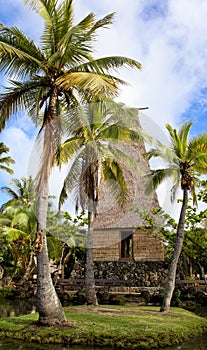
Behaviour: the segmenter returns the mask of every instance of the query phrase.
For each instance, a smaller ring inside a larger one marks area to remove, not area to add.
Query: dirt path
[[[151,308],[120,308],[118,307],[114,308],[110,308],[109,306],[103,307],[105,306],[90,306],[82,305],[84,306],[70,307],[67,309],[65,310],[69,312],[86,313],[109,314],[113,315],[122,314],[140,314],[144,313],[145,314],[156,314],[160,313],[159,310],[155,310]]]

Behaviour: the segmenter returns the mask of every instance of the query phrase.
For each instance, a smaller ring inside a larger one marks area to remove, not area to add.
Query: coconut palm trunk
[[[36,178],[37,184],[38,199],[37,204],[37,237],[36,241],[37,257],[37,307],[39,314],[39,323],[45,325],[58,323],[58,324],[62,323],[66,320],[63,309],[60,302],[54,287],[51,276],[49,263],[46,232],[48,203],[49,180],[55,149],[55,129],[53,124],[55,113],[55,109],[57,94],[57,90],[54,86],[50,99],[49,105],[45,111],[45,123],[43,126],[44,137],[43,144],[43,149],[41,157],[41,162],[38,173]]]
[[[37,307],[39,314],[39,323],[44,325],[57,324],[63,323],[65,321],[65,317],[64,312],[55,290],[52,280],[49,267],[48,254],[46,234],[46,222],[48,202],[48,187],[45,185],[41,190],[38,200],[37,207],[38,228],[36,244],[37,256]]]
[[[86,257],[86,269],[85,278],[86,296],[87,304],[97,306],[98,304],[95,288],[94,270],[93,263],[93,227],[94,223],[95,215],[92,211],[88,211],[88,228],[86,244],[86,250],[87,248]]]
[[[98,304],[95,287],[94,269],[93,258],[93,231],[95,216],[96,216],[98,196],[98,172],[99,164],[98,160],[94,161],[95,156],[93,150],[89,145],[88,152],[88,156],[86,162],[85,186],[85,190],[87,194],[88,198],[88,227],[86,243],[86,269],[85,276],[86,298],[87,304],[97,306]]]
[[[185,222],[186,210],[188,199],[188,189],[184,187],[183,192],[183,197],[182,206],[181,210],[177,229],[176,242],[172,260],[170,265],[167,284],[165,289],[165,293],[161,308],[160,309],[161,312],[167,312],[170,310],[170,306],[173,293],[175,286],[176,273],[178,261],[182,250],[184,237],[184,230]]]

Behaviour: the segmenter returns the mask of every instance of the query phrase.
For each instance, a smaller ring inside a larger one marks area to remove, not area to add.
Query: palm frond
[[[4,202],[0,208],[0,212],[9,212],[10,210],[11,208],[13,212],[16,208],[14,210],[13,204],[15,205],[17,204],[16,201],[17,200],[11,199],[9,200],[5,203]],[[13,216],[13,213],[12,214]]]
[[[11,197],[13,197],[11,198],[17,200],[19,199],[19,195],[12,189],[10,187],[4,186],[3,188],[2,186],[0,190],[5,192],[6,193]]]
[[[112,143],[107,146],[107,150],[105,150],[107,157],[115,160],[125,166],[132,171],[136,171],[141,175],[143,175],[143,170],[141,166],[141,163],[138,158],[139,156],[140,155],[136,155],[137,157],[136,159],[131,156],[129,150],[129,148],[127,148],[127,144],[123,144],[121,148],[119,144]]]
[[[0,155],[2,155],[4,153],[8,153],[9,152],[9,148],[2,142],[0,142]]]
[[[8,165],[11,163],[13,164],[16,162],[9,156],[5,157],[0,158],[0,168],[2,165],[1,163],[4,163]]]
[[[10,219],[6,217],[0,217],[0,226],[1,228],[5,226],[10,226],[11,224],[11,219]]]
[[[39,109],[38,103],[36,95],[41,87],[41,82],[36,81],[27,81],[21,82],[11,81],[9,82],[13,85],[5,89],[9,91],[0,95],[0,110],[1,116],[0,129],[3,129],[7,120],[14,114],[22,110],[27,110],[35,115]]]
[[[24,0],[25,4],[26,4],[30,7],[29,8],[33,10],[38,14],[47,22],[49,21],[50,22],[51,15],[54,11],[54,10],[57,6],[58,1],[56,0],[51,1],[49,0]]]
[[[161,149],[151,148],[153,149],[151,149],[143,154],[144,158],[148,160],[149,160],[153,158],[158,157],[162,158],[163,157],[163,153]]]
[[[25,212],[19,212],[18,214],[13,217],[12,222],[11,224],[13,228],[17,227],[22,229],[23,230],[24,228],[24,232],[28,229],[28,225],[29,219],[28,214]]]
[[[64,162],[65,163],[66,163],[72,159],[75,153],[80,145],[76,137],[72,137],[74,138],[67,139],[62,145],[59,145],[54,158],[54,164],[57,164],[60,168]]]
[[[5,232],[6,234],[7,240],[11,242],[14,242],[18,240],[27,239],[28,237],[28,236],[24,231],[14,228],[10,228]]]
[[[115,70],[122,67],[136,68],[139,70],[142,68],[141,63],[133,59],[127,57],[119,56],[108,56],[110,57],[105,57],[93,60],[89,62],[87,62],[83,64],[78,67],[78,71],[85,71],[94,72],[98,71],[102,73],[107,73],[110,69]]]
[[[5,171],[10,174],[13,174],[14,172],[12,169],[4,165],[0,165],[0,169],[1,169]]]
[[[21,78],[24,78],[32,73],[37,73],[45,68],[45,58],[41,51],[35,44],[32,40],[27,38],[17,27],[13,27],[9,28],[3,27],[0,31],[0,55],[1,71],[5,71],[8,75],[17,76]]]
[[[179,137],[181,141],[181,148],[182,146],[181,154],[185,155],[185,153],[188,148],[188,138],[190,130],[193,124],[193,123],[189,121],[185,123],[180,127],[179,132]]]
[[[123,206],[127,199],[128,191],[128,189],[122,166],[118,162],[113,160],[109,158],[107,158],[102,162],[102,166],[103,180],[106,185],[110,190],[114,199],[122,206]]]
[[[61,257],[61,249],[62,245],[60,241],[57,238],[52,236],[48,236],[47,239],[47,243],[49,255],[50,258],[56,261],[59,261]]]
[[[109,25],[113,23],[113,21],[115,13],[111,13],[107,15],[101,19],[96,21],[90,30],[89,33],[90,34],[94,32],[99,28],[103,28],[108,26]]]
[[[175,171],[175,169],[174,169],[168,168],[170,169],[160,169],[152,170],[145,176],[146,178],[146,189],[145,191],[147,195],[148,195],[158,188],[159,185],[166,179],[172,176]]]
[[[197,136],[199,137],[194,138],[189,142],[188,149],[186,156],[188,160],[190,165],[194,171],[205,174],[207,173],[207,133],[202,133],[204,134]]]
[[[97,96],[97,97],[116,96],[118,92],[117,82],[124,84],[124,81],[114,77],[103,75],[97,73],[81,72],[70,72],[72,73],[67,73],[62,76],[56,80],[57,87],[69,90],[74,87],[79,93],[83,92],[84,93],[88,91],[93,97]]]
[[[63,18],[59,18],[58,23],[59,23],[58,30],[60,33],[60,39],[58,43],[58,50],[50,59],[50,65],[53,61],[55,63],[59,57],[59,68],[65,65],[70,68],[81,64],[85,61],[92,61],[93,59],[91,55],[92,49],[92,45],[94,41],[95,35],[96,30],[101,27],[104,27],[112,22],[113,14],[108,15],[102,19],[96,21],[94,15],[95,14],[91,13],[88,15],[76,25],[72,25],[71,17],[68,19],[65,15]],[[60,12],[58,9],[58,13]]]

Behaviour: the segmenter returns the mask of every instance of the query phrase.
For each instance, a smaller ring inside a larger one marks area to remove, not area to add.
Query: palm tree
[[[4,170],[9,173],[12,174],[13,174],[13,170],[10,168],[10,164],[14,164],[16,162],[9,156],[4,156],[4,153],[8,153],[9,152],[9,148],[2,142],[0,142],[0,169]]]
[[[14,211],[16,207],[19,211],[19,208],[27,208],[31,207],[34,203],[36,195],[35,192],[34,182],[31,176],[27,179],[23,177],[20,179],[15,179],[17,178],[12,179],[10,183],[11,187],[9,187],[5,186],[1,188],[1,191],[5,192],[10,198],[7,202],[2,205],[1,210],[1,211],[8,210],[9,206]]]
[[[59,151],[57,158],[62,162],[66,162],[71,159],[71,165],[60,195],[60,204],[63,204],[68,195],[74,190],[77,206],[80,204],[82,210],[87,210],[88,214],[88,230],[86,244],[87,253],[86,256],[86,271],[85,275],[86,293],[87,304],[97,305],[97,300],[95,290],[93,263],[93,231],[94,221],[96,216],[99,196],[99,189],[100,181],[104,182],[108,181],[108,185],[115,199],[122,205],[127,198],[127,184],[125,180],[124,167],[133,167],[138,171],[140,166],[127,155],[123,147],[124,144],[143,141],[143,134],[138,126],[137,114],[137,110],[131,108],[127,108],[122,104],[118,104],[113,101],[104,101],[97,103],[92,103],[79,109],[79,116],[73,124],[73,131],[70,127],[71,136],[64,143]],[[69,125],[71,125],[71,118],[74,119],[71,113],[69,116]]]
[[[98,29],[103,28],[112,23],[114,15],[110,14],[100,20],[96,20],[94,14],[91,13],[74,26],[73,21],[73,0],[65,0],[61,2],[54,0],[24,0],[27,4],[44,19],[44,28],[39,47],[16,27],[7,28],[3,25],[0,26],[0,69],[17,80],[10,80],[10,86],[6,88],[6,92],[0,95],[0,111],[1,115],[0,130],[4,127],[7,120],[14,114],[22,109],[27,110],[33,119],[37,120],[41,126],[38,138],[42,149],[41,160],[36,179],[38,196],[37,211],[38,230],[37,234],[41,249],[37,255],[38,274],[37,283],[37,303],[40,323],[45,324],[63,323],[66,319],[54,288],[50,274],[46,238],[46,223],[48,199],[48,189],[50,172],[53,162],[55,150],[60,140],[60,134],[65,125],[60,117],[63,107],[68,109],[78,105],[79,101],[87,99],[88,101],[95,96],[100,99],[106,96],[115,96],[118,92],[118,86],[125,82],[110,73],[111,69],[125,66],[141,68],[140,64],[135,60],[124,57],[108,57],[96,59],[92,57],[92,46]],[[40,111],[43,111],[41,119]]]
[[[207,173],[207,132],[189,140],[189,133],[192,126],[192,122],[186,122],[180,127],[178,131],[168,124],[166,126],[170,136],[170,146],[167,146],[157,141],[157,148],[151,150],[145,154],[146,158],[150,159],[154,157],[158,157],[164,160],[167,164],[166,168],[151,170],[151,174],[148,174],[149,180],[147,187],[146,192],[149,193],[158,187],[167,177],[173,177],[172,198],[173,200],[175,197],[175,191],[181,186],[183,194],[181,210],[177,228],[176,241],[173,255],[169,269],[168,280],[162,305],[160,311],[169,311],[171,300],[175,285],[176,270],[183,244],[187,202],[188,202],[188,193],[191,192],[193,199],[193,203],[196,204],[195,181],[196,176]]]

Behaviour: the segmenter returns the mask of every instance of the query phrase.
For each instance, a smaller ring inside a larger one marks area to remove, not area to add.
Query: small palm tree
[[[77,202],[83,209],[88,211],[88,229],[86,245],[87,252],[86,257],[86,269],[85,278],[87,303],[97,305],[97,301],[95,289],[93,265],[93,228],[98,206],[100,181],[107,182],[115,199],[121,206],[126,201],[128,190],[123,167],[133,167],[136,171],[140,170],[138,164],[129,157],[123,147],[124,144],[143,141],[143,134],[138,125],[137,114],[137,110],[133,109],[127,108],[122,104],[118,104],[113,101],[102,101],[102,102],[90,104],[79,109],[79,118],[73,121],[73,131],[70,136],[64,143],[59,151],[57,158],[61,163],[66,162],[71,158],[71,165],[60,195],[60,204],[63,204],[69,194],[74,191]],[[69,119],[73,117],[70,114]],[[70,119],[68,124],[71,125]]]
[[[5,235],[14,259],[14,267],[17,271],[19,269],[21,273],[24,272],[24,276],[22,278],[22,282],[28,278],[31,272],[32,265],[34,264],[34,247],[37,223],[35,212],[35,191],[33,182],[31,177],[27,180],[26,178],[14,179],[11,182],[12,187],[2,187],[1,189],[11,197],[7,202],[3,204],[1,208],[2,218],[7,218],[7,221],[1,225],[1,232]]]
[[[18,209],[21,208],[28,208],[32,206],[34,204],[36,195],[35,190],[34,182],[30,176],[29,179],[23,177],[20,179],[12,179],[10,183],[11,186],[9,187],[6,186],[1,188],[1,191],[5,192],[10,198],[7,202],[2,205],[1,211],[8,210],[9,206],[14,212],[16,207]]]
[[[4,154],[9,152],[9,148],[2,142],[0,142],[0,169],[4,170],[10,174],[13,174],[13,170],[10,168],[10,164],[14,164],[16,162],[9,156],[5,156]]]
[[[166,168],[152,170],[148,176],[149,180],[146,191],[148,194],[155,189],[167,178],[172,177],[173,179],[172,195],[175,199],[175,191],[181,186],[183,193],[182,205],[177,230],[176,241],[173,255],[169,270],[168,279],[165,291],[164,299],[160,311],[169,311],[172,296],[175,286],[176,271],[178,262],[183,245],[186,210],[188,199],[188,192],[192,194],[194,204],[196,204],[195,181],[196,176],[207,173],[207,132],[189,140],[189,133],[192,126],[192,122],[187,122],[182,125],[178,131],[168,124],[166,126],[170,136],[170,146],[167,146],[157,141],[157,148],[151,150],[144,155],[148,160],[154,157],[158,157],[164,160],[167,164]]]
[[[117,56],[94,59],[92,55],[95,36],[98,29],[103,28],[112,23],[114,15],[110,14],[99,20],[91,13],[74,26],[73,19],[73,0],[60,1],[54,0],[24,0],[27,5],[44,19],[44,28],[39,47],[16,27],[7,28],[0,23],[0,70],[6,72],[9,77],[13,77],[17,80],[10,80],[10,85],[6,88],[6,92],[0,95],[0,130],[4,127],[7,120],[19,110],[27,110],[30,115],[40,126],[38,140],[42,146],[41,161],[36,179],[38,196],[37,205],[37,219],[38,223],[37,234],[41,248],[37,255],[38,274],[37,283],[37,303],[40,323],[45,324],[61,323],[65,322],[65,316],[54,288],[50,274],[46,238],[46,229],[48,198],[49,177],[54,158],[54,154],[60,141],[61,133],[64,128],[64,124],[61,117],[64,108],[68,110],[85,100],[89,101],[95,96],[100,99],[109,96],[116,96],[118,92],[118,87],[125,82],[112,74],[111,70],[125,66],[141,68],[141,64],[130,58]]]

